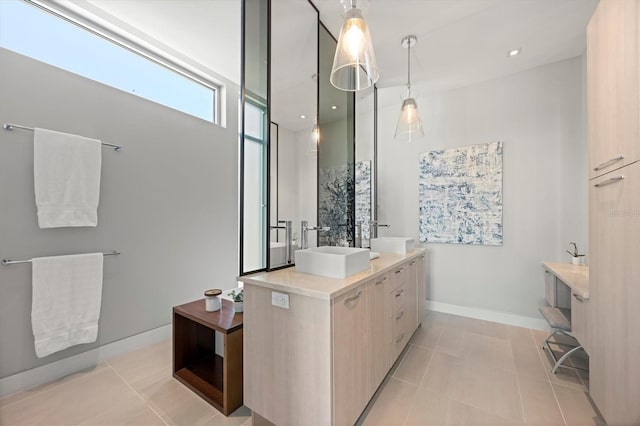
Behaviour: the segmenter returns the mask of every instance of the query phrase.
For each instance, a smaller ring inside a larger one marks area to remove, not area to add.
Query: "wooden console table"
[[[243,313],[234,313],[232,302],[222,299],[222,310],[214,312],[206,312],[204,299],[173,307],[173,376],[227,416],[243,404]],[[223,358],[215,353],[215,334],[216,330],[224,335],[224,345]]]

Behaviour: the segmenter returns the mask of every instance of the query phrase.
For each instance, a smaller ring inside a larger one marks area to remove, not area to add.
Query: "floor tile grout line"
[[[166,425],[169,425],[162,415],[161,415],[142,397],[124,377],[107,361],[105,361],[105,364],[127,385],[144,404],[148,408]]]
[[[520,384],[520,379],[518,375],[519,374],[515,374],[516,382],[518,389],[519,399],[522,412],[522,417],[524,421],[525,424],[527,424],[526,412],[525,412],[523,395],[522,390],[522,388]],[[510,345],[511,347],[511,342]]]
[[[419,388],[427,373],[429,371],[430,365],[436,352],[436,349],[440,339],[444,331],[444,327],[441,327],[440,334],[439,334],[437,339],[436,340],[435,348],[432,349],[432,352],[430,357],[428,361],[424,372],[419,382],[418,381],[418,386]]]
[[[543,360],[539,350],[538,349],[538,345],[533,335],[533,330],[529,329],[530,335],[532,340],[533,340],[536,347],[536,352],[540,361],[543,365],[543,368],[547,376],[549,385],[553,394],[555,400],[565,425],[566,426],[568,425],[564,412],[558,398],[554,387],[548,372],[547,373],[547,368],[545,368],[544,360]]]
[[[422,376],[418,382],[416,386],[416,391],[407,411],[404,416],[404,418],[401,425],[405,426],[410,414],[413,407],[418,397],[418,393],[420,389],[420,384],[426,373],[428,369],[432,359],[435,352],[435,348],[431,349],[431,355],[428,360],[426,364],[425,371]],[[436,348],[443,330],[443,328],[441,331],[436,342]],[[426,317],[425,320],[426,323]],[[422,328],[422,323],[421,326]]]
[[[418,392],[420,388],[419,385],[415,385],[411,384],[411,385],[416,387],[415,393],[413,396],[411,403],[409,404],[409,408],[404,414],[404,416],[400,425],[404,426],[406,423],[408,419],[411,409],[414,405],[418,397]]]
[[[412,383],[405,379],[394,376],[391,376],[392,379],[402,382],[408,385],[415,386],[413,387],[419,388],[419,386],[418,384]]]

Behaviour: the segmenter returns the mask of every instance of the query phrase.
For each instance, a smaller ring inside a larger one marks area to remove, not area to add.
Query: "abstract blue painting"
[[[502,215],[502,168],[503,146],[502,142],[491,143],[422,153],[419,160],[419,233],[421,242],[491,245],[502,245],[503,238]]]

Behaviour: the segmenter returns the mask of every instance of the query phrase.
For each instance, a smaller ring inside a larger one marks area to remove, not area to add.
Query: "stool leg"
[[[568,358],[572,353],[582,348],[582,346],[578,346],[568,351],[559,359],[557,361],[553,367],[552,369],[552,373],[556,374],[556,370],[560,367],[564,360]]]
[[[543,349],[545,348],[545,344],[549,344],[548,343],[553,336],[561,330],[553,328],[552,328],[550,333],[546,338],[541,346],[542,350]]]

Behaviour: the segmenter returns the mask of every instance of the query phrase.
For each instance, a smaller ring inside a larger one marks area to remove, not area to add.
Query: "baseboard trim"
[[[9,376],[0,379],[0,397],[2,397],[56,380],[71,374],[94,367],[99,363],[116,356],[133,351],[168,338],[172,335],[172,328],[171,323],[163,326],[114,342],[92,349],[82,353]]]
[[[478,308],[450,304],[429,300],[427,300],[426,309],[433,311],[452,314],[510,325],[529,328],[538,330],[549,331],[549,325],[544,319],[531,317]]]

